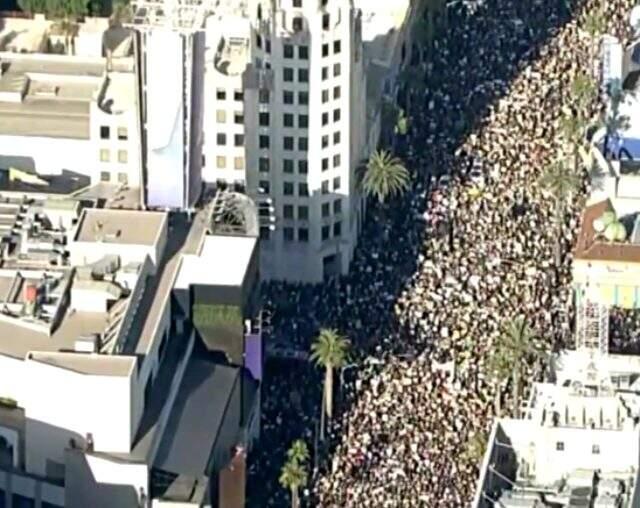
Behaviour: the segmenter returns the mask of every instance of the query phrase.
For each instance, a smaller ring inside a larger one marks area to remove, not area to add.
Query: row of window
[[[292,151],[296,149],[296,145],[298,151],[307,151],[309,144],[308,137],[304,136],[297,138],[297,144],[294,136],[283,136],[283,149],[287,151]],[[259,135],[258,139],[259,149],[269,149],[271,146],[271,140],[270,135]],[[327,134],[321,137],[321,146],[323,149],[329,147],[330,136]],[[226,145],[226,134],[222,133],[217,133],[217,145]],[[336,145],[340,143],[341,139],[341,132],[336,130],[333,134],[333,144]],[[260,171],[264,172],[269,171],[269,167],[268,162],[260,162]],[[234,136],[236,141],[241,143],[234,146],[243,146],[244,136],[240,134]],[[262,156],[261,159],[268,159]]]
[[[112,162],[111,154],[111,150],[106,148],[101,148],[99,152],[100,161],[105,163]],[[117,162],[123,164],[128,162],[128,154],[127,150],[117,150]]]
[[[128,174],[124,172],[118,172],[116,176],[117,180],[117,183],[125,185],[128,184]],[[114,175],[110,172],[106,171],[100,171],[100,180],[103,182],[111,182]]]
[[[236,156],[229,159],[233,159],[233,169],[238,170],[245,170],[245,162],[243,156]],[[227,166],[227,157],[223,156],[216,156],[216,168],[222,170],[231,168]],[[206,162],[205,157],[203,154],[202,162],[202,166],[206,168]]]
[[[100,126],[100,139],[107,140],[111,139],[111,128],[108,126]],[[123,141],[128,139],[128,131],[127,127],[122,127],[117,127],[117,139]]]
[[[217,145],[222,146],[227,146],[227,133],[216,133],[216,141]],[[234,137],[234,147],[244,147],[244,134],[236,134],[232,137]]]
[[[292,182],[285,182],[283,185],[283,194],[289,196],[295,196],[295,184]],[[308,183],[300,182],[297,186],[298,193],[296,194],[300,197],[309,197]],[[260,188],[265,194],[269,194],[271,190],[270,186],[270,182],[266,180],[261,180],[258,184]]]
[[[216,99],[219,100],[226,100],[227,98],[227,92],[226,90],[222,88],[218,88],[216,91]],[[242,102],[244,98],[244,95],[242,90],[234,90],[233,95],[233,100],[238,102]]]
[[[270,159],[267,157],[260,157],[258,160],[258,167],[259,171],[265,173],[270,171]],[[290,174],[294,172],[295,161],[292,159],[283,159],[282,172]],[[297,168],[298,174],[306,175],[308,172],[308,161],[304,159],[298,159],[297,162]]]
[[[565,449],[565,443],[561,441],[557,441],[556,444],[556,450],[559,451],[564,451]],[[600,454],[600,446],[596,444],[592,444],[592,454],[596,455]]]
[[[304,227],[297,228],[297,239],[296,236],[296,228],[290,227],[283,227],[282,230],[284,242],[291,242],[296,241],[303,243],[307,243],[309,240],[309,229]],[[333,226],[327,225],[323,226],[321,230],[321,240],[326,241],[330,239],[332,230],[333,230],[333,237],[338,238],[342,235],[341,222],[335,222]],[[263,240],[268,240],[270,237],[270,232],[268,228],[261,228],[260,235]]]
[[[271,54],[271,40],[267,38],[264,39],[264,44],[261,34],[256,34],[256,46],[260,49],[264,49],[266,53]],[[285,59],[295,59],[295,47],[291,44],[283,44],[283,55]],[[297,45],[297,57],[301,60],[309,60],[309,48],[305,45]],[[337,40],[332,43],[333,49],[333,54],[337,55],[341,53],[341,41]],[[322,46],[322,57],[326,57],[330,56],[330,49],[331,47],[329,43],[324,43]],[[324,18],[323,20],[323,26],[324,24]]]
[[[283,219],[293,220],[297,218],[298,220],[309,220],[308,205],[297,205],[297,217],[294,214],[295,209],[294,205],[288,204],[284,204],[282,210]],[[328,218],[331,214],[331,209],[333,206],[333,214],[338,215],[342,213],[342,199],[338,198],[331,202],[326,202],[321,205],[321,213],[323,218]]]

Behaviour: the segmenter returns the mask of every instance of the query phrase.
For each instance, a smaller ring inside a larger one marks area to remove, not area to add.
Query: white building
[[[244,318],[252,317],[251,295],[258,277],[257,238],[210,237],[212,206],[205,207],[192,221],[160,212],[84,208],[31,200],[4,201],[0,214],[14,213],[13,228],[3,232],[0,270],[0,496],[11,500],[13,494],[70,508],[164,506],[168,500],[190,506],[210,502],[211,492],[225,492],[225,467],[243,456],[233,448],[248,446],[257,431],[258,378],[249,374],[249,365],[243,361],[246,343]],[[203,302],[212,307],[230,305],[238,309],[236,343],[226,343],[194,325],[192,307]],[[209,351],[231,352],[240,351],[226,365],[215,361]],[[208,266],[208,280],[202,280],[194,266]],[[42,254],[35,258],[23,242]],[[258,363],[251,372],[261,375]],[[232,281],[228,278],[231,268],[236,275]],[[239,266],[226,266],[234,258]]]
[[[500,418],[494,422],[482,465],[478,487],[473,506],[478,508],[499,507],[504,508],[556,506],[560,507],[579,506],[630,508],[640,505],[640,490],[638,486],[640,467],[640,357],[604,354],[581,349],[563,353],[553,359],[553,382],[535,384],[521,418]]]

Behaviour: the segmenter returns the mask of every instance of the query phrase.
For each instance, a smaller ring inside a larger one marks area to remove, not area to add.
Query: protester
[[[544,349],[570,346],[571,308],[571,252],[584,200],[581,194],[566,204],[560,226],[555,201],[538,183],[544,168],[561,154],[570,152],[559,134],[559,120],[573,108],[570,86],[575,77],[592,71],[596,44],[581,27],[587,14],[604,5],[607,31],[625,39],[630,36],[626,21],[633,0],[562,2],[555,0],[487,0],[470,8],[460,1],[450,8],[446,31],[426,52],[424,89],[413,93],[409,138],[397,145],[413,177],[410,192],[387,206],[382,216],[376,208],[369,211],[350,274],[321,285],[268,284],[266,291],[272,307],[273,339],[305,352],[321,326],[335,327],[352,341],[355,382],[344,382],[341,406],[346,410],[330,427],[330,442],[336,446],[328,463],[317,471],[302,497],[305,504],[330,508],[464,507],[470,504],[478,474],[478,460],[469,451],[474,434],[487,432],[503,387],[490,373],[486,362],[508,321],[522,315]],[[287,493],[276,480],[288,444],[302,436],[314,450],[321,398],[322,374],[304,361],[269,364],[265,386],[262,440],[252,458],[249,490],[250,506],[288,506]],[[532,380],[542,363],[524,366],[523,379]],[[581,114],[592,118],[600,110],[596,100]],[[455,365],[455,374],[437,369],[442,364]],[[482,176],[469,177],[470,167],[481,167]],[[449,174],[447,185],[437,175]],[[555,260],[559,243],[560,263]]]

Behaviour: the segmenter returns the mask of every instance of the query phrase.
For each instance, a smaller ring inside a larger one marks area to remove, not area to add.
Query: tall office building
[[[205,108],[205,181],[245,182],[249,195],[270,197],[275,219],[275,229],[262,226],[262,272],[265,278],[316,282],[334,274],[346,272],[353,253],[362,217],[362,200],[356,188],[355,169],[367,156],[366,78],[364,74],[360,11],[354,8],[351,0],[248,0],[223,9],[219,1],[215,14],[207,20],[207,68]]]
[[[203,126],[204,58],[205,36],[202,30],[208,2],[182,2],[170,3],[151,0],[141,0],[133,3],[133,26],[136,30],[136,59],[138,66],[139,99],[142,131],[143,175],[143,202],[150,208],[177,209],[192,209],[201,194]]]

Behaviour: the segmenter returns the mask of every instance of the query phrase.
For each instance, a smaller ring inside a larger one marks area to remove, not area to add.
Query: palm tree
[[[410,180],[409,172],[400,160],[384,150],[377,150],[372,153],[361,178],[361,183],[362,189],[365,195],[375,197],[379,203],[383,203],[387,198],[401,194],[409,188]]]
[[[573,170],[574,174],[578,175],[580,158],[579,151],[581,146],[583,146],[585,138],[586,124],[581,115],[577,114],[567,114],[560,119],[560,131],[562,136],[569,145],[573,160]]]
[[[479,465],[483,458],[487,448],[487,442],[489,437],[486,431],[481,430],[472,433],[466,443],[466,447],[463,452],[463,456],[465,460],[474,464]]]
[[[320,367],[325,367],[325,377],[323,399],[327,417],[331,419],[333,412],[333,382],[334,370],[342,368],[346,364],[348,357],[349,341],[343,337],[334,329],[321,329],[316,340],[311,346],[311,351],[310,360]],[[324,432],[324,425],[321,425],[321,432]]]
[[[120,26],[124,23],[131,21],[133,14],[131,6],[129,3],[129,0],[114,0],[112,8],[111,23],[115,26]]]
[[[558,159],[545,169],[541,177],[540,182],[543,188],[552,195],[555,201],[556,219],[556,226],[558,230],[556,237],[556,247],[555,258],[557,268],[561,263],[560,243],[562,235],[562,229],[566,203],[575,192],[580,188],[581,180],[578,175],[569,171],[566,166],[563,159]]]
[[[571,84],[571,95],[579,115],[584,115],[586,110],[589,108],[596,98],[598,90],[597,85],[594,79],[586,75],[580,74],[574,78]]]
[[[534,332],[528,325],[523,316],[519,316],[507,323],[497,345],[498,351],[503,357],[508,358],[511,368],[511,372],[510,376],[512,384],[514,409],[514,413],[519,406],[519,400],[521,388],[521,370],[523,365],[528,364],[531,360],[536,361],[543,357],[543,351],[536,345]]]
[[[502,395],[502,385],[510,378],[512,369],[510,354],[503,348],[499,347],[493,350],[487,360],[487,367],[489,374],[494,381],[496,386],[494,400],[494,413],[498,418],[502,413],[501,401]]]
[[[291,445],[291,446],[287,452],[287,456],[289,460],[296,461],[301,464],[306,464],[309,457],[309,453],[308,448],[306,442],[301,439],[296,439]]]
[[[597,38],[606,30],[606,20],[602,8],[597,8],[590,11],[586,16],[584,23],[584,29],[591,39],[591,44],[588,51],[589,61],[591,65],[594,62],[597,51]],[[588,72],[592,74],[592,66]]]
[[[307,477],[306,464],[289,456],[288,460],[286,461],[281,470],[279,478],[279,482],[281,486],[287,489],[291,492],[291,496],[292,508],[299,508],[299,489],[307,483]]]

